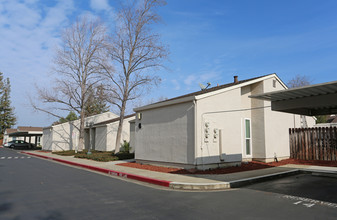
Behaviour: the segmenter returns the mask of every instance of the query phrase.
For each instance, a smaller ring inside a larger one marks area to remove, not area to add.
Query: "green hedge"
[[[132,159],[134,158],[134,153],[120,152],[116,154],[115,154],[110,151],[111,152],[99,151],[94,151],[96,150],[91,151],[91,154],[87,154],[88,150],[84,150],[75,154],[75,151],[73,150],[69,150],[67,151],[53,152],[53,154],[61,155],[62,156],[73,156],[76,158],[82,158],[89,159],[97,161],[103,161],[103,162],[119,160]]]

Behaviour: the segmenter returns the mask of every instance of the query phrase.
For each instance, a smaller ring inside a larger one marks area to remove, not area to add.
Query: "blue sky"
[[[162,83],[139,102],[143,103],[161,97],[169,98],[199,90],[199,83],[211,82],[212,85],[228,83],[232,81],[234,75],[238,75],[240,80],[276,72],[285,83],[297,74],[307,75],[313,84],[337,80],[337,1],[283,0],[245,0],[169,0],[167,5],[159,10],[163,23],[154,26],[155,31],[161,34],[162,41],[170,47],[169,61],[165,62],[168,69],[162,70],[157,73],[162,79]],[[79,15],[88,14],[99,16],[109,25],[113,25],[114,21],[113,17],[117,1],[99,0],[39,0],[0,0],[0,70],[5,76],[10,78],[12,87],[12,101],[18,120],[17,125],[26,126],[48,126],[56,119],[43,113],[35,113],[29,105],[28,94],[34,97],[35,93],[34,84],[45,86],[52,85],[54,77],[50,72],[51,62],[56,46],[60,44],[60,34],[62,30],[70,25]]]

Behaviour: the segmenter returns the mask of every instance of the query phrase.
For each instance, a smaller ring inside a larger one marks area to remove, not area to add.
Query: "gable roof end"
[[[136,112],[144,110],[156,108],[174,104],[182,103],[195,100],[197,98],[195,97],[202,98],[207,97],[211,95],[213,95],[213,93],[221,92],[225,89],[240,87],[254,83],[258,81],[260,81],[273,76],[281,83],[284,88],[288,88],[287,87],[278,76],[275,73],[252,78],[248,79],[221,85],[213,87],[203,90],[176,97],[162,101],[144,106],[136,108],[133,110]]]

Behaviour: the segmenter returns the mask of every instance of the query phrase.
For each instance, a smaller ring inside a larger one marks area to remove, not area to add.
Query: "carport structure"
[[[285,90],[255,95],[249,97],[270,101],[271,101],[271,110],[276,111],[310,116],[321,115],[337,114],[337,81],[329,82]],[[295,159],[314,160],[320,160],[337,161],[337,127],[318,127],[314,128],[289,129],[290,157]]]
[[[9,134],[8,136],[12,138],[13,139],[23,138],[23,140],[29,142],[27,143],[32,143],[32,138],[33,136],[35,146],[37,146],[38,143],[40,143],[42,135],[43,135],[43,131],[41,127],[29,127],[19,126],[16,131]],[[28,137],[28,141],[26,140]]]
[[[312,85],[284,90],[266,93],[255,95],[249,97],[254,98],[271,101],[271,108],[273,111],[277,111],[290,113],[311,116],[320,115],[337,114],[337,81],[336,81]]]

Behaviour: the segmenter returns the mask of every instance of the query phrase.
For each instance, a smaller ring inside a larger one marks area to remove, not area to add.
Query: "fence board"
[[[337,161],[337,127],[332,127],[324,128],[318,127],[320,128],[294,129],[295,128],[289,129],[290,157],[295,159],[310,160],[318,160]]]

